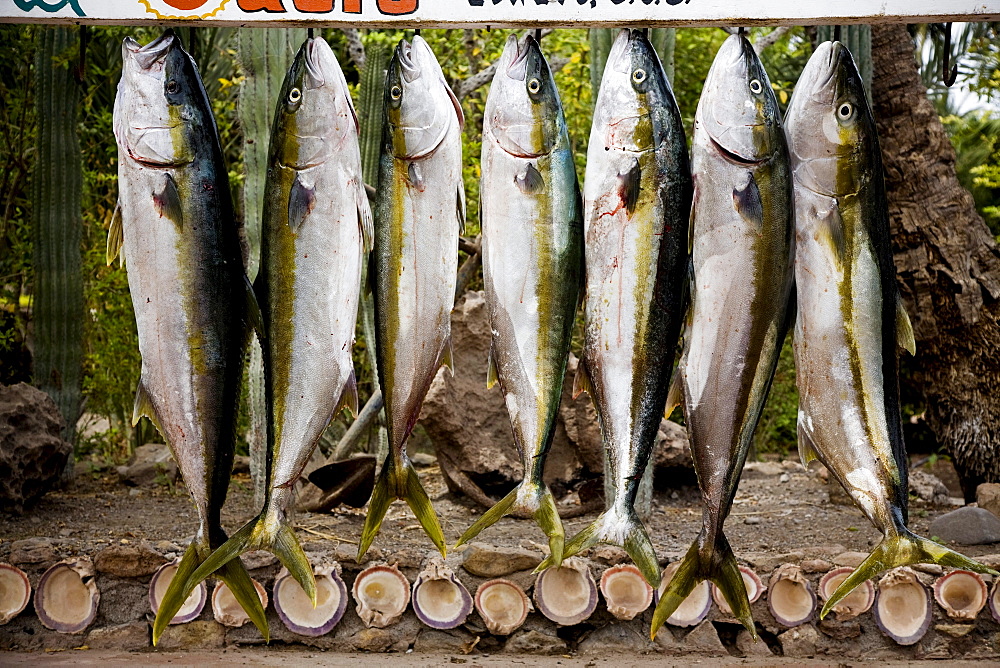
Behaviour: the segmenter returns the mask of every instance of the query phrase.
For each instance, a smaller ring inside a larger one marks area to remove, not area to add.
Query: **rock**
[[[851,496],[847,493],[839,482],[834,477],[830,477],[826,485],[826,489],[828,493],[830,503],[837,505],[851,506],[855,505],[854,501]]]
[[[761,524],[762,520],[759,516],[747,516],[744,520],[744,524],[749,525],[757,525]]]
[[[837,566],[856,568],[869,556],[865,553],[852,551],[848,551],[839,554],[833,557],[833,564]]]
[[[234,458],[232,474],[250,474],[250,456],[236,455]]]
[[[131,651],[142,649],[150,646],[150,630],[147,622],[132,622],[119,625],[94,629],[87,636],[86,645],[91,649],[103,649],[108,650]]]
[[[810,624],[805,624],[785,631],[777,636],[785,657],[802,658],[809,658],[814,656],[821,641],[820,637],[816,629]]]
[[[916,645],[913,656],[919,660],[944,659],[951,658],[951,652],[948,639],[936,633],[927,633]]]
[[[437,463],[437,458],[432,454],[421,452],[416,452],[409,456],[411,461],[416,467],[425,468],[435,466]]]
[[[9,558],[10,563],[17,566],[30,565],[36,565],[40,567],[47,567],[57,561],[58,557],[52,539],[40,537],[34,537],[16,541],[11,544],[11,550]]]
[[[975,629],[975,624],[965,624],[944,623],[933,626],[935,630],[948,636],[954,638],[960,638],[965,636]]]
[[[593,561],[604,565],[611,566],[616,565],[630,561],[630,558],[625,550],[617,546],[602,544],[590,548],[589,553],[589,558]]]
[[[0,386],[0,507],[8,507],[18,514],[35,502],[60,481],[73,447],[62,439],[63,420],[57,406],[46,393],[24,383],[9,386]]]
[[[764,476],[779,476],[785,472],[785,469],[780,462],[770,461],[755,461],[746,463],[744,470],[744,474],[749,473],[755,473]]]
[[[844,640],[859,637],[862,632],[860,622],[857,618],[843,621],[834,619],[832,615],[818,622],[817,627],[823,634],[838,640]]]
[[[225,643],[226,628],[214,620],[196,620],[189,623],[167,626],[157,644],[157,650],[181,650],[222,648]]]
[[[130,464],[119,471],[125,483],[132,486],[144,486],[158,484],[175,480],[178,475],[178,469],[168,446],[160,443],[148,443],[137,448]]]
[[[573,382],[579,367],[579,359],[571,352],[568,359],[566,376],[564,380],[564,389],[559,411],[559,418],[565,430],[567,437],[576,447],[579,457],[587,472],[598,475],[603,473],[604,459],[603,441],[593,401],[587,394],[582,394],[575,398],[572,395]]]
[[[99,551],[95,558],[95,569],[100,572],[126,578],[133,578],[151,575],[163,564],[167,561],[162,555],[146,546],[118,545],[113,545]]]
[[[459,628],[446,631],[427,628],[423,628],[419,633],[413,645],[414,652],[429,653],[466,653],[474,643],[475,637],[468,632]]]
[[[556,636],[547,634],[534,630],[520,630],[513,635],[504,646],[504,652],[541,655],[562,654],[568,650],[567,643]]]
[[[369,628],[365,628],[353,635],[351,639],[351,644],[358,650],[374,652],[384,652],[398,640],[395,635],[389,629]]]
[[[253,571],[261,568],[265,568],[274,565],[278,563],[278,559],[271,552],[264,550],[253,550],[246,553],[242,556],[245,566],[248,571]]]
[[[779,481],[780,483],[784,483],[789,482],[790,478],[789,474],[787,473],[782,473],[779,477]]]
[[[966,506],[940,516],[931,523],[930,534],[943,541],[957,543],[963,545],[976,545],[1000,542],[1000,518],[989,511],[982,508]]]
[[[662,419],[654,442],[652,460],[655,469],[693,469],[693,461],[686,429],[673,421]]]
[[[582,653],[597,654],[610,652],[635,654],[636,653],[648,653],[653,647],[644,626],[638,626],[634,624],[611,622],[587,635],[578,645],[577,650]]]
[[[684,638],[682,644],[685,651],[698,654],[713,656],[721,656],[729,654],[720,639],[714,625],[708,619],[699,624],[689,633]]]
[[[941,480],[932,474],[917,469],[909,472],[909,489],[910,493],[916,496],[921,500],[931,505],[940,506],[947,506],[949,503],[949,493],[948,489]]]
[[[832,567],[831,563],[823,559],[804,559],[800,564],[800,566],[805,573],[824,573],[830,570]]]
[[[983,483],[978,486],[976,490],[976,498],[978,507],[982,508],[1000,517],[1000,484],[994,483]]]
[[[742,653],[744,657],[773,657],[773,654],[767,644],[762,639],[755,642],[749,632],[741,628],[737,635],[735,646]]]
[[[482,577],[491,578],[502,577],[515,572],[534,569],[542,560],[542,555],[524,549],[495,547],[482,543],[470,543],[464,553],[463,568],[470,573]]]

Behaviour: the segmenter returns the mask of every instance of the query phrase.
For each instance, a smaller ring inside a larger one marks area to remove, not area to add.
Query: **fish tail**
[[[551,565],[560,566],[563,556],[565,534],[552,493],[544,483],[525,479],[501,500],[480,517],[460,538],[453,549],[457,548],[473,539],[480,533],[503,517],[513,512],[519,512],[532,515],[539,526],[549,539]]]
[[[821,619],[839,602],[853,591],[857,586],[889,569],[901,566],[923,563],[932,563],[997,576],[996,571],[937,543],[917,535],[905,528],[901,528],[886,536],[882,541],[837,589],[824,605],[820,613]]]
[[[717,585],[734,614],[756,641],[757,636],[744,581],[733,551],[724,534],[720,532],[713,544],[706,544],[703,533],[691,546],[660,598],[653,615],[650,634],[651,638],[655,638],[657,631],[698,584],[704,580],[709,580]]]
[[[192,581],[192,576],[206,560],[203,555],[208,551],[207,546],[201,550],[194,540],[185,552],[161,602],[153,624],[152,641],[155,646],[163,632],[201,579]],[[257,592],[242,562],[238,560],[223,566],[218,575],[227,585],[265,639],[269,643],[269,631],[263,608]]]
[[[445,539],[438,518],[413,466],[404,453],[398,462],[390,453],[382,468],[373,490],[369,507],[360,539],[357,560],[361,560],[378,533],[389,506],[394,499],[398,498],[406,501],[424,530],[442,555],[446,555]]]
[[[648,583],[655,588],[660,584],[660,571],[655,551],[642,522],[633,510],[619,512],[614,508],[604,513],[565,544],[563,557],[570,557],[596,544],[601,543],[622,547],[629,555]],[[536,572],[557,564],[551,555],[536,568]]]

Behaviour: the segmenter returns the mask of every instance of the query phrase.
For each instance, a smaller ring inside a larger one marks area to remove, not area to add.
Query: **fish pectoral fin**
[[[803,422],[803,414],[800,412],[797,422],[797,433],[798,449],[802,466],[808,469],[810,462],[814,461],[821,461],[818,455],[818,452],[814,442]]]
[[[526,162],[523,168],[516,172],[514,178],[514,183],[523,194],[537,194],[543,192],[545,184],[543,177],[536,167],[530,162]]]
[[[680,371],[679,368],[674,370],[668,391],[664,413],[664,419],[668,419],[674,411],[683,401],[683,390]]]
[[[421,167],[415,162],[408,162],[407,173],[407,180],[412,187],[416,188],[419,192],[423,192],[426,185],[423,176]]]
[[[123,241],[123,223],[121,205],[120,201],[116,203],[112,218],[107,239],[106,260],[107,266],[111,265],[117,256],[122,264],[124,257],[121,252]]]
[[[498,370],[496,365],[494,349],[493,345],[491,344],[489,352],[488,363],[487,384],[486,382],[487,389],[491,389],[498,381],[499,375]]]
[[[763,205],[760,192],[753,174],[749,172],[746,186],[734,188],[732,192],[734,208],[747,222],[751,224],[759,231],[763,229]]]
[[[359,181],[359,185],[357,191],[357,204],[358,222],[363,244],[363,249],[365,252],[369,251],[373,248],[374,238],[374,233],[373,216],[367,194],[363,184]]]
[[[165,435],[157,411],[148,392],[145,387],[144,381],[141,377],[136,392],[131,425],[134,427],[139,421],[144,416],[148,417],[160,433],[161,435]]]
[[[457,188],[456,209],[456,214],[459,226],[459,234],[465,234],[466,218],[467,213],[466,208],[466,200],[464,188],[464,184],[460,183]]]
[[[287,210],[288,224],[292,232],[296,233],[305,219],[314,208],[316,200],[315,189],[302,181],[299,174],[297,174],[289,191]]]
[[[243,280],[244,286],[244,296],[246,304],[246,318],[248,327],[247,340],[249,341],[250,332],[255,331],[261,344],[266,340],[265,331],[262,314],[253,286],[250,282],[248,277],[244,274]]]
[[[915,336],[910,319],[902,302],[901,298],[897,293],[896,304],[896,328],[897,342],[899,347],[908,351],[911,356],[915,356],[916,352]]]
[[[153,193],[152,196],[154,206],[161,217],[165,217],[171,220],[175,225],[178,231],[183,230],[183,209],[180,194],[176,183],[171,174],[168,172],[164,174],[164,184],[162,190],[158,193]]]
[[[820,234],[828,241],[840,266],[843,267],[845,263],[846,244],[843,221],[838,207],[834,201],[829,208],[825,210],[816,209],[814,213],[819,221]]]
[[[641,180],[641,168],[638,160],[633,156],[631,166],[625,171],[618,174],[618,190],[621,201],[629,215],[633,213],[638,202],[640,192]]]
[[[580,359],[575,376],[572,391],[574,400],[583,392],[587,392],[592,397],[594,396],[593,385],[585,360]]]
[[[444,366],[448,367],[453,377],[454,375],[453,346],[450,334],[444,343],[437,367]]]
[[[346,408],[351,412],[352,416],[357,417],[359,411],[358,406],[358,395],[356,377],[353,367],[343,388],[342,393],[334,410],[334,415],[339,414],[342,409]]]

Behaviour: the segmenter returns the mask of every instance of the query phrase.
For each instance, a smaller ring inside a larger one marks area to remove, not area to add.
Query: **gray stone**
[[[909,489],[910,493],[926,503],[937,506],[947,506],[949,502],[949,491],[942,481],[937,476],[918,469],[909,471]]]
[[[994,483],[983,483],[978,486],[976,490],[976,500],[979,507],[989,511],[995,515],[1000,516],[1000,484]]]
[[[609,566],[629,562],[630,558],[625,550],[617,546],[601,544],[590,548],[589,553],[589,557],[592,561]]]
[[[144,486],[171,482],[177,479],[178,469],[168,446],[160,443],[148,443],[137,448],[133,458],[129,465],[119,472],[126,484],[134,486]]]
[[[859,637],[862,632],[860,621],[858,619],[840,620],[833,618],[835,614],[830,616],[825,619],[818,622],[817,627],[823,634],[837,640],[844,640]]]
[[[563,654],[568,650],[567,643],[556,636],[547,634],[534,630],[522,630],[515,633],[507,642],[504,647],[505,652],[542,655]]]
[[[63,420],[57,406],[45,392],[24,383],[9,386],[0,386],[0,507],[7,507],[19,514],[59,483],[73,447],[62,439]]]
[[[744,657],[773,657],[773,654],[767,644],[763,640],[759,639],[755,641],[747,630],[741,629],[738,633],[735,644],[737,650],[742,653]]]
[[[541,562],[542,558],[540,554],[523,549],[496,547],[479,542],[470,544],[464,553],[463,568],[474,575],[490,578],[501,577],[516,572],[534,569]]]
[[[149,624],[145,622],[132,622],[119,625],[94,629],[87,636],[86,645],[92,649],[103,649],[125,651],[132,651],[141,649],[151,646]]]
[[[800,564],[800,566],[805,573],[824,573],[830,570],[832,566],[830,562],[823,559],[804,559]]]
[[[652,460],[655,469],[693,469],[693,461],[686,429],[673,421],[662,419],[654,441]]]
[[[11,544],[11,550],[9,558],[10,563],[17,566],[34,565],[41,567],[47,567],[56,562],[58,558],[53,539],[41,537],[33,537],[16,541]]]
[[[837,566],[856,568],[869,556],[865,553],[852,551],[848,551],[837,555],[833,558],[833,564]]]
[[[749,525],[757,525],[761,524],[762,520],[759,516],[747,516],[744,520],[744,524]]]
[[[953,638],[960,638],[965,636],[975,629],[975,624],[966,624],[945,623],[941,624],[937,624],[934,626],[934,630]]]
[[[654,647],[648,636],[646,626],[633,623],[611,622],[587,635],[579,644],[577,648],[580,653],[598,654],[610,652],[647,653]]]
[[[930,534],[943,541],[966,545],[976,545],[1000,542],[1000,518],[989,511],[982,508],[966,506],[940,516],[931,523]]]
[[[779,476],[786,471],[780,462],[772,461],[753,461],[746,464],[744,468],[744,476],[748,473],[755,474],[762,476]]]
[[[143,618],[150,610],[148,583],[132,578],[120,578],[101,573],[96,576],[95,583],[101,595],[101,599],[99,623],[115,625],[128,623]]]
[[[375,652],[384,652],[397,641],[396,637],[389,629],[369,628],[365,628],[353,635],[351,639],[352,645],[359,650]]]
[[[714,625],[710,620],[704,620],[683,638],[682,645],[685,652],[711,656],[721,656],[729,654],[720,639]]]
[[[416,466],[425,468],[435,466],[437,463],[437,459],[433,454],[421,452],[416,452],[409,456],[412,463]]]
[[[112,545],[99,551],[95,557],[95,569],[100,572],[127,578],[133,578],[151,575],[163,564],[167,561],[161,554],[144,545]]]
[[[914,649],[914,658],[919,660],[942,659],[946,659],[951,658],[952,654],[949,641],[945,637],[933,632],[928,633],[919,641]]]
[[[418,634],[413,646],[414,652],[429,653],[466,653],[474,646],[475,638],[472,634],[460,628],[449,630],[440,630],[424,628]]]
[[[847,493],[839,482],[832,475],[827,482],[826,487],[829,497],[829,502],[836,505],[853,506],[856,504],[851,496]]]
[[[196,620],[189,623],[168,626],[159,639],[157,645],[157,650],[181,650],[222,648],[225,644],[226,628],[214,620]]]
[[[778,635],[778,639],[785,657],[802,658],[811,658],[817,653],[817,647],[821,645],[821,641],[818,631],[810,624],[804,624],[786,631]]]
[[[232,474],[250,474],[250,460],[249,456],[237,455],[234,458]]]

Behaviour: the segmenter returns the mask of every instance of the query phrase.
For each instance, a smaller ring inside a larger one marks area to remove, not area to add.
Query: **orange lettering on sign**
[[[360,14],[362,11],[361,4],[361,0],[343,0],[343,12],[348,13]]]
[[[252,12],[263,11],[271,13],[281,13],[286,12],[281,0],[238,0],[238,7],[245,12]]]
[[[380,12],[387,15],[403,15],[415,12],[418,6],[418,0],[377,0],[377,6]]]
[[[296,8],[300,11],[307,13],[330,13],[333,9],[333,0],[294,0]]]
[[[207,0],[164,0],[168,5],[176,9],[184,11],[194,10],[204,5]]]

